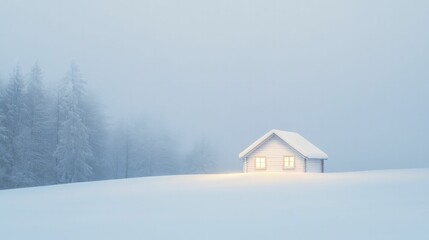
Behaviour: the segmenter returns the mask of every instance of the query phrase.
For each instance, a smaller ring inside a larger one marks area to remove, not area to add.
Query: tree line
[[[27,75],[23,74],[19,67],[15,68],[6,83],[0,86],[0,188],[12,188],[76,182],[107,179],[194,173],[210,173],[216,171],[216,152],[207,139],[198,140],[191,151],[183,152],[178,146],[178,139],[165,128],[147,126],[144,121],[133,123],[109,123],[100,107],[98,102],[88,90],[77,64],[73,63],[55,91],[45,89],[41,67],[36,63]]]

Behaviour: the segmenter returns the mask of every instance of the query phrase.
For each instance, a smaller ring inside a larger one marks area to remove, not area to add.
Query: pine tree
[[[32,175],[36,180],[38,184],[45,184],[53,182],[53,176],[54,165],[52,159],[53,144],[50,134],[51,117],[48,110],[47,98],[43,88],[41,70],[37,63],[33,67],[30,74],[28,83],[26,103],[28,115],[28,127],[30,131],[26,160]]]
[[[9,157],[9,169],[11,182],[14,182],[14,186],[27,186],[33,182],[33,179],[28,174],[28,167],[25,163],[25,156],[27,152],[26,148],[29,132],[26,126],[27,122],[27,111],[25,101],[25,86],[23,78],[19,68],[17,67],[11,75],[10,80],[5,90],[3,100],[4,122],[4,126],[6,129],[6,141],[4,146]]]
[[[6,129],[5,116],[3,107],[0,107],[0,189],[9,187],[11,164],[11,156],[8,147],[7,149],[8,143],[7,133]],[[0,102],[3,103],[3,97],[1,93],[0,98]]]
[[[107,140],[107,131],[105,128],[106,124],[104,115],[103,115],[100,107],[95,99],[89,96],[89,94],[85,94],[82,98],[82,120],[86,127],[87,126],[89,138],[89,144],[92,150],[93,154],[92,160],[93,174],[91,179],[102,179],[106,174],[109,163],[105,159],[106,155],[105,155]]]
[[[58,159],[58,168],[59,178],[61,182],[68,182],[85,181],[92,175],[93,169],[90,164],[93,155],[89,140],[89,131],[82,118],[83,110],[83,104],[82,100],[85,93],[84,82],[81,76],[78,68],[76,64],[72,64],[70,70],[65,79],[61,94],[59,107],[60,115],[59,140],[55,155]]]

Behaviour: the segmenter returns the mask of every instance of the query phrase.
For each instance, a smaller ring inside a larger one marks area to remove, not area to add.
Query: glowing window
[[[255,161],[256,167],[256,169],[266,169],[266,158],[264,157],[256,157]]]
[[[284,156],[284,169],[294,169],[295,167],[295,157],[293,156]]]

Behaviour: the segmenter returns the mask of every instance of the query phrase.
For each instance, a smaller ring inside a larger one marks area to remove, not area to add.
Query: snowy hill
[[[71,184],[0,191],[0,239],[162,239],[168,240],[179,239],[187,240],[196,239],[339,239],[424,239],[428,237],[429,219],[429,169],[413,169],[339,173],[311,174],[224,174],[154,177]]]

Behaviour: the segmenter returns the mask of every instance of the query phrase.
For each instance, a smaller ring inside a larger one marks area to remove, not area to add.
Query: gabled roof
[[[328,159],[328,155],[315,146],[306,139],[299,134],[294,132],[290,132],[273,129],[260,138],[239,154],[239,158],[243,158],[250,153],[259,146],[274,135],[278,136],[281,139],[305,157],[311,159]]]

